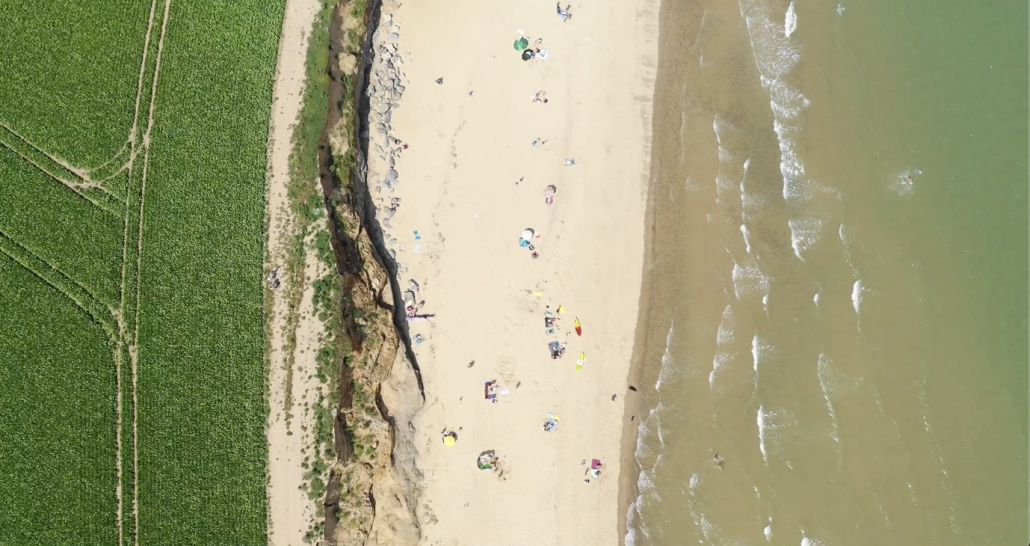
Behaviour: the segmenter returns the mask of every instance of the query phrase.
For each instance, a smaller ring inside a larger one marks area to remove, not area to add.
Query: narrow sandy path
[[[307,434],[300,427],[312,419],[303,404],[312,400],[312,393],[303,399],[313,380],[313,361],[317,348],[317,336],[298,335],[293,374],[286,369],[290,360],[283,350],[291,326],[287,324],[289,284],[296,280],[281,277],[282,286],[273,292],[268,331],[269,393],[270,412],[267,433],[269,452],[268,473],[269,546],[302,546],[311,519],[313,503],[308,500],[303,484],[305,447],[311,444]],[[289,161],[292,145],[292,129],[299,116],[305,80],[305,64],[308,39],[320,6],[318,0],[287,0],[279,53],[274,91],[269,142],[269,173],[266,208],[268,216],[268,268],[281,267],[294,224],[288,201]],[[302,313],[297,327],[303,332],[311,327],[310,294],[305,293],[302,303]],[[309,261],[308,274],[313,274],[316,266]]]

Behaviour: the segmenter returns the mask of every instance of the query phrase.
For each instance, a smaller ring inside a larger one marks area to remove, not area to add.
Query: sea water
[[[1027,4],[1021,0],[981,3],[952,0],[715,0],[699,2],[663,1],[653,156],[654,261],[645,358],[647,414],[640,424],[636,456],[640,466],[637,501],[629,508],[627,543],[638,545],[1010,545],[1028,542],[1028,385]]]

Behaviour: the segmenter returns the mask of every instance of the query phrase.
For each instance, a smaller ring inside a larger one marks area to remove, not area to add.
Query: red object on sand
[[[581,325],[577,317],[574,321],[575,330],[578,336],[582,336],[582,330]]]

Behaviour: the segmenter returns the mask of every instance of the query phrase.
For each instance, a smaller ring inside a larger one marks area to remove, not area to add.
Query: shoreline
[[[662,114],[662,99],[663,84],[667,77],[662,70],[662,63],[666,54],[662,47],[669,31],[669,6],[666,1],[658,0],[655,70],[651,102],[651,121],[648,129],[649,151],[649,176],[647,186],[648,193],[644,221],[644,259],[641,275],[641,287],[638,306],[638,316],[634,339],[634,348],[626,379],[628,385],[636,385],[637,392],[627,391],[620,444],[620,479],[618,495],[618,545],[627,546],[627,539],[630,528],[630,510],[634,509],[639,493],[638,481],[642,469],[636,457],[640,433],[640,425],[647,417],[653,405],[651,383],[655,380],[654,369],[649,369],[645,364],[648,354],[652,301],[655,232],[656,228],[655,193],[658,175],[660,146],[652,145],[657,133],[655,119],[659,119]]]
[[[618,495],[618,544],[625,546],[627,534],[629,530],[629,511],[636,501],[638,494],[638,481],[641,468],[635,456],[639,435],[639,427],[651,405],[647,395],[641,387],[646,370],[644,362],[647,355],[647,343],[650,324],[650,314],[652,295],[652,282],[651,267],[654,261],[654,225],[653,186],[654,174],[653,172],[648,184],[648,197],[645,214],[644,262],[641,277],[641,287],[638,306],[638,318],[634,336],[633,355],[627,372],[626,383],[640,389],[636,393],[627,388],[624,405],[622,436],[620,442],[620,475]]]

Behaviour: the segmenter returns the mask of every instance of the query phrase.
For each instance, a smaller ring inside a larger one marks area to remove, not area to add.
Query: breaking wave
[[[758,294],[767,295],[770,282],[768,277],[764,274],[756,263],[750,263],[742,265],[735,263],[732,273],[732,278],[735,297],[739,300]]]

